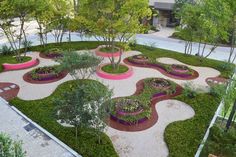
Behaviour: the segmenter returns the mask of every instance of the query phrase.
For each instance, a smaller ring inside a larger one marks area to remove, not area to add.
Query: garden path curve
[[[132,157],[137,156],[141,157],[152,156],[156,156],[161,157],[168,156],[168,149],[164,141],[164,130],[168,124],[172,122],[186,119],[191,118],[194,114],[193,109],[189,106],[181,102],[174,100],[169,100],[160,102],[156,105],[156,109],[158,113],[159,117],[158,121],[155,125],[148,129],[143,131],[137,132],[127,132],[119,131],[109,127],[106,132],[111,138],[115,148],[121,157]],[[159,77],[173,81],[180,85],[182,85],[188,82],[192,82],[194,85],[203,87],[204,88],[209,87],[205,81],[206,78],[211,77],[215,77],[219,75],[219,72],[211,68],[189,66],[199,73],[199,78],[189,81],[182,80],[178,80],[165,76],[158,71],[153,69],[137,67],[133,67],[134,72],[133,76],[127,79],[123,80],[108,80],[100,78],[95,74],[92,77],[92,79],[99,81],[113,89],[114,95],[113,97],[120,97],[129,96],[133,94],[136,90],[136,83],[140,80],[147,78]],[[15,71],[11,71],[0,73],[0,82],[11,82],[19,85],[20,89],[18,97],[25,100],[32,100],[44,98],[52,94],[52,93],[57,87],[59,85],[67,81],[72,80],[72,76],[68,75],[63,79],[53,83],[47,84],[31,84],[24,81],[22,77],[26,73],[32,70],[33,68],[23,70]],[[53,65],[58,64],[54,61],[49,59],[44,59],[39,57],[39,53],[35,52],[26,54],[29,56],[36,57],[40,59],[40,64],[36,67],[48,65]],[[121,59],[126,58],[130,56],[141,54],[140,52],[134,51],[125,52]],[[175,60],[161,58],[159,61],[161,62],[170,63],[172,60],[174,63],[179,62]],[[104,64],[110,61],[108,59],[104,59],[103,62]]]

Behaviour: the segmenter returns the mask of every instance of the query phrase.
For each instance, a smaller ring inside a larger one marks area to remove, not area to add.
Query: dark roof
[[[155,8],[161,10],[169,10],[169,11],[173,10],[174,6],[174,3],[169,3],[155,2],[154,5]]]

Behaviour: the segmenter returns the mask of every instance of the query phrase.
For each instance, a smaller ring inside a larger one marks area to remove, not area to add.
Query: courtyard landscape
[[[12,6],[19,7],[32,17],[28,18],[20,16],[17,22],[24,26],[16,28],[8,24],[12,22],[8,20],[17,18],[15,14],[0,15],[1,20],[0,27],[4,34],[0,41],[1,52],[0,59],[0,157],[9,157],[4,152],[4,140],[11,138],[17,141],[8,153],[18,153],[23,157],[27,156],[32,157],[42,156],[47,157],[81,156],[86,157],[165,157],[169,156],[174,157],[208,156],[210,154],[229,157],[236,155],[235,130],[235,77],[235,57],[234,45],[226,47],[214,42],[226,40],[227,36],[211,26],[217,32],[209,32],[209,36],[201,35],[200,42],[192,31],[196,28],[184,27],[176,35],[179,39],[173,39],[158,36],[162,31],[151,34],[141,34],[150,31],[145,31],[148,17],[154,18],[154,11],[149,8],[148,1],[140,0],[114,3],[110,1],[103,2],[99,0],[94,5],[92,0],[83,1],[80,6],[78,1],[72,4],[62,0],[58,3],[62,6],[58,6],[53,2],[40,1],[36,3],[43,9],[30,10],[29,8],[35,5],[33,0],[29,6],[22,7],[23,3],[11,2]],[[231,143],[225,148],[219,148],[215,145],[219,135],[222,139],[230,138],[221,142]],[[59,16],[55,10],[48,10],[50,5],[59,7],[66,6]],[[2,6],[0,12],[4,13],[8,8],[8,0],[0,2]],[[73,20],[67,18],[60,20],[72,12],[75,14]],[[226,29],[226,25],[220,24],[216,24],[216,28]],[[192,4],[186,4],[186,13]],[[185,25],[189,26],[188,19],[184,19]],[[48,34],[46,27],[50,27],[51,34]],[[189,32],[196,40],[189,39]],[[65,29],[60,29],[66,20]],[[14,39],[14,33],[19,35]],[[29,19],[35,17],[35,21]],[[92,9],[96,5],[97,9]],[[130,6],[134,6],[130,11]],[[140,19],[145,19],[142,23]],[[209,5],[207,1],[205,5]]]

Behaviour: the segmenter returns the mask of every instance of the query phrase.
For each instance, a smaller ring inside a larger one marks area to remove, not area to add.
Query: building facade
[[[177,22],[174,16],[173,9],[174,9],[175,1],[176,0],[149,0],[149,5],[155,9],[158,10],[159,14],[157,17],[153,17],[153,26],[158,27],[172,27],[176,26]]]

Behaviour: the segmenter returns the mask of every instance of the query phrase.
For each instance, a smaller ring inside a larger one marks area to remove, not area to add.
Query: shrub
[[[9,55],[13,54],[13,52],[10,46],[9,48],[7,45],[3,45],[1,49],[0,50],[1,54],[4,55]]]
[[[184,84],[184,89],[182,94],[187,97],[190,98],[194,98],[198,95],[197,94],[198,89],[194,87],[192,83],[188,83]]]

